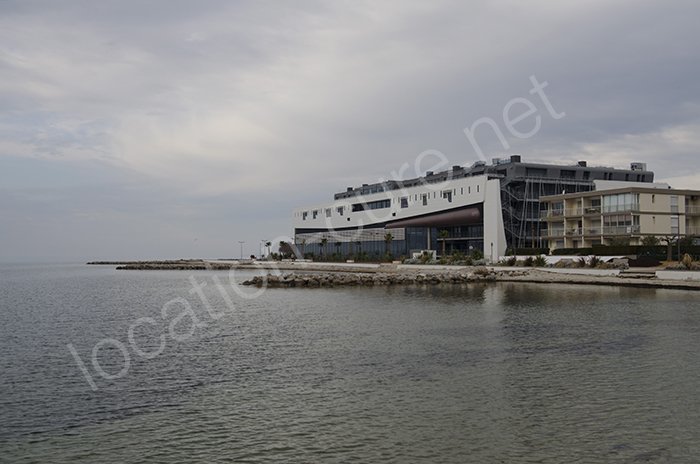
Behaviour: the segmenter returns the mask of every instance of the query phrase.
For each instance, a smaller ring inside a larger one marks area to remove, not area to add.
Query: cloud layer
[[[462,130],[484,116],[499,121],[506,102],[516,97],[531,97],[542,113],[542,127],[532,138],[509,138],[510,151],[531,160],[571,162],[582,158],[598,164],[625,166],[631,161],[646,161],[660,179],[675,179],[685,187],[700,188],[698,153],[700,120],[700,35],[694,23],[700,12],[697,2],[526,2],[368,2],[133,2],[75,2],[0,1],[0,213],[12,218],[0,231],[0,259],[26,256],[131,257],[147,249],[160,256],[225,256],[234,237],[251,243],[290,231],[289,209],[301,204],[322,201],[346,186],[388,177],[427,148],[442,151],[452,164],[472,163],[477,157]],[[529,93],[531,75],[548,82],[547,96],[567,117],[555,121]],[[503,156],[504,148],[488,134],[478,141],[488,156]],[[120,231],[118,239],[99,238],[108,223]],[[73,217],[64,209],[73,204]]]

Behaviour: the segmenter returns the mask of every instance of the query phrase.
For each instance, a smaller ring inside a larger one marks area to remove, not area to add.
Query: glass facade
[[[625,211],[635,211],[639,209],[639,194],[635,193],[619,193],[621,194],[605,195],[603,197],[603,212],[605,213]]]

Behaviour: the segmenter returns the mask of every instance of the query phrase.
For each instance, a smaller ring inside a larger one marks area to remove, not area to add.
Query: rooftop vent
[[[634,171],[646,171],[647,169],[646,163],[638,162],[632,162],[630,165],[631,170]]]
[[[347,187],[347,190],[345,191],[349,192],[353,191],[353,187]]]
[[[587,167],[587,161],[583,160],[585,161],[578,161],[577,165],[580,167]]]
[[[454,165],[453,167],[452,165],[452,170],[455,171],[457,171],[463,169],[463,167],[459,165]]]
[[[426,176],[431,176],[435,173],[432,171],[427,171],[426,174]]]
[[[521,155],[511,155],[510,158],[510,162],[513,163],[520,163],[521,161]]]

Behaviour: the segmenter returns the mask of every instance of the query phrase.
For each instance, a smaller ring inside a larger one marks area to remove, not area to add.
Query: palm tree
[[[281,257],[284,258],[291,257],[289,256],[293,255],[293,250],[291,246],[288,242],[284,241],[280,241],[279,244],[279,248],[278,250]]]
[[[446,241],[449,236],[449,232],[444,229],[439,232],[439,237],[442,241],[442,257],[444,257],[446,253],[445,249],[446,247]]]
[[[326,245],[328,241],[327,237],[320,240],[320,254],[322,258],[323,256],[323,250]]]
[[[390,233],[386,233],[384,236],[385,247],[385,251],[387,255],[390,254],[391,243],[393,240],[393,235]]]
[[[265,242],[265,247],[267,248],[267,252],[268,258],[271,254],[271,248],[272,242],[268,241]]]

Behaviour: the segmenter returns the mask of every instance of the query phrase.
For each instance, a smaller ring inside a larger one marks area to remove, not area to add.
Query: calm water
[[[269,289],[255,299],[236,294],[225,272],[160,272],[116,271],[108,267],[3,265],[0,271],[0,462],[397,462],[509,462],[697,462],[700,457],[700,302],[697,294],[673,291],[508,284],[438,288]],[[202,290],[213,311],[227,310],[218,320],[209,315],[188,276],[208,285]],[[228,307],[214,280],[218,278],[234,306]],[[72,344],[87,373],[87,377],[66,345]],[[192,326],[193,313],[202,326]]]

